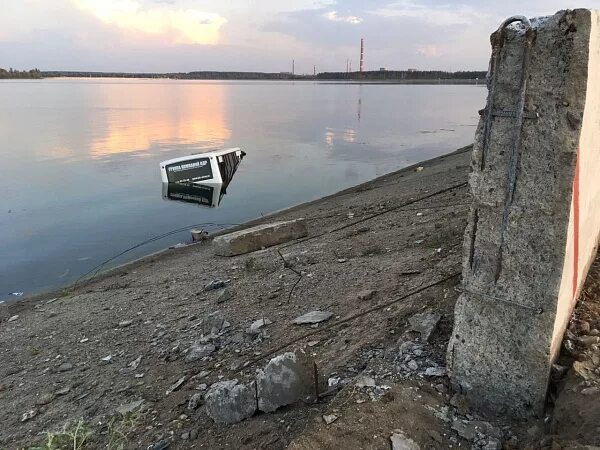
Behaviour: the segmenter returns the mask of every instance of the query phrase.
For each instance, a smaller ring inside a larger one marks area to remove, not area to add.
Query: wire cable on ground
[[[87,277],[91,274],[93,278],[102,267],[123,255],[142,246],[178,233],[184,232],[196,227],[210,226],[223,227],[241,225],[239,224],[227,223],[223,224],[219,223],[199,223],[176,229],[170,231],[150,238],[135,245],[104,261],[82,275],[76,280],[75,284],[77,284],[83,279]]]
[[[298,240],[289,243],[278,248],[283,249],[288,247],[306,242],[323,236],[329,234],[334,233],[380,216],[399,209],[421,201],[450,191],[456,189],[467,186],[469,182],[464,182],[435,192],[400,204],[367,216],[361,218],[351,223],[343,225],[332,230],[324,232]]]
[[[442,284],[452,279],[461,275],[461,272],[456,272],[437,281],[427,285],[414,289],[398,298],[384,303],[379,304],[329,325],[301,335],[278,346],[262,354],[251,360],[235,373],[240,373],[244,370],[267,358],[296,343],[319,333],[325,332],[335,328],[371,313],[385,308],[434,287]]]

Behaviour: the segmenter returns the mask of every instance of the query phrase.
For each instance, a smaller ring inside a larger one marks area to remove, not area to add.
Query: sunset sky
[[[23,69],[36,67],[42,70],[138,71],[159,72],[206,70],[291,71],[291,60],[296,59],[296,73],[312,73],[314,63],[319,71],[344,71],[347,57],[358,67],[360,37],[364,37],[366,49],[365,62],[366,70],[407,68],[457,70],[486,70],[489,53],[489,35],[505,17],[516,14],[535,16],[551,14],[561,9],[579,7],[600,7],[600,0],[468,0],[460,1],[438,0],[88,0],[0,0],[0,67]]]

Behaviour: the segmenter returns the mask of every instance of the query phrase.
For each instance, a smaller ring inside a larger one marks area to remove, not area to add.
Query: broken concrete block
[[[420,450],[420,446],[413,440],[409,438],[400,430],[395,430],[390,437],[391,444],[392,450]]]
[[[239,422],[252,416],[256,411],[256,387],[254,383],[246,384],[239,383],[238,380],[229,380],[215,383],[211,386],[205,395],[205,404],[208,415],[217,423],[231,424]]]
[[[222,256],[234,256],[252,252],[286,242],[304,237],[308,234],[305,219],[298,219],[290,221],[265,224],[219,236],[213,239],[215,255]]]
[[[315,310],[305,314],[296,318],[291,322],[294,324],[314,324],[322,322],[328,320],[332,317],[334,313]]]
[[[422,340],[425,341],[429,341],[430,338],[438,324],[441,319],[441,315],[430,311],[428,312],[419,313],[414,315],[409,318],[409,329],[413,331],[419,332]]]
[[[488,78],[488,99],[476,133],[469,184],[474,197],[464,242],[463,271],[463,291],[456,305],[454,326],[447,354],[449,375],[455,387],[468,396],[474,406],[491,412],[523,417],[543,412],[549,376],[574,305],[596,251],[600,227],[600,184],[597,179],[600,167],[600,15],[597,11],[578,9],[561,11],[552,16],[530,20],[521,17],[509,18],[492,37],[492,56]]]
[[[270,360],[263,370],[259,371],[257,375],[258,409],[264,412],[272,412],[283,406],[301,401],[314,400],[316,394],[314,364],[308,357],[299,353],[287,352]]]

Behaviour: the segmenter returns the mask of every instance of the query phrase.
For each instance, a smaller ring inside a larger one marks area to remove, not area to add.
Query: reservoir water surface
[[[473,141],[478,110],[484,106],[486,91],[480,86],[372,84],[312,82],[252,82],[95,79],[0,80],[0,301],[9,302],[35,293],[69,284],[97,265],[128,248],[157,235],[194,224],[207,223],[208,231],[229,226],[299,203],[324,196],[410,165],[454,150]],[[247,153],[217,209],[163,199],[159,161],[222,147],[240,147]],[[113,266],[190,239],[189,231],[182,231],[129,252],[112,262]]]

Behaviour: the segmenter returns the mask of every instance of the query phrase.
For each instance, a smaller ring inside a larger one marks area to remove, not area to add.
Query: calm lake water
[[[24,296],[69,284],[96,265],[135,244],[171,230],[203,222],[233,224],[332,193],[431,157],[450,152],[473,141],[478,109],[484,107],[486,91],[480,86],[367,85],[305,82],[191,82],[158,80],[78,79],[0,82],[0,191],[0,302],[20,299],[11,292],[24,292]],[[239,146],[248,152],[219,207],[213,209],[162,199],[159,162],[202,150]],[[114,262],[121,263],[189,239],[187,231],[139,248]]]

